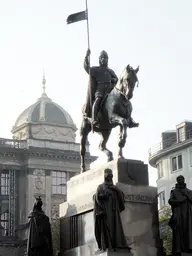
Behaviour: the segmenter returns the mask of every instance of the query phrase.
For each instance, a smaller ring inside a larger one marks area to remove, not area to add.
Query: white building
[[[149,150],[149,163],[152,167],[157,168],[158,174],[157,185],[159,197],[159,207],[161,208],[167,204],[170,194],[171,189],[175,187],[176,179],[177,176],[182,175],[184,176],[187,184],[188,188],[192,189],[192,121],[185,121],[176,126],[176,130],[172,131],[167,131],[162,133],[162,141],[158,145],[153,148]]]

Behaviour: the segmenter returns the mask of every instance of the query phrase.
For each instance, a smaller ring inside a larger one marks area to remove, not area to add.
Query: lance
[[[90,53],[88,56],[89,72],[89,84],[88,91],[89,95],[90,107],[91,112],[92,110],[92,96],[91,83],[91,79],[90,68],[91,70]],[[85,1],[86,7],[86,16],[87,32],[87,38],[88,48],[90,51],[90,42],[89,27],[89,23],[88,8],[88,0]],[[94,132],[93,127],[91,122],[91,127],[93,132]]]

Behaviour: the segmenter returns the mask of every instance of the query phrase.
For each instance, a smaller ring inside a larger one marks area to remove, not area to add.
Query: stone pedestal
[[[61,235],[61,256],[93,256],[97,250],[97,247],[94,235],[93,208],[93,195],[96,191],[98,185],[104,181],[104,169],[109,168],[113,170],[114,179],[113,180],[114,184],[122,190],[125,194],[126,208],[122,213],[121,217],[125,235],[132,254],[124,251],[115,251],[117,252],[107,251],[99,255],[105,256],[109,255],[114,256],[132,255],[137,256],[153,256],[157,255],[157,249],[160,245],[159,236],[157,201],[157,188],[148,186],[148,168],[143,162],[134,160],[116,160],[84,173],[76,176],[70,179],[67,184],[67,202],[60,205]]]
[[[60,255],[71,256],[93,256],[91,255],[98,256],[132,256],[132,252],[131,254],[129,251],[123,250],[118,250],[114,251],[110,250],[106,250],[105,252],[98,252],[96,248],[93,251],[94,247],[95,246],[88,245],[83,246],[79,247],[69,250],[62,254]]]

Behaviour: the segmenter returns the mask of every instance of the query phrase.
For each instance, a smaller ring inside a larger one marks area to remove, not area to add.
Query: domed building
[[[77,129],[71,117],[62,107],[55,103],[47,96],[45,92],[41,96],[37,101],[37,102],[33,104],[26,109],[20,114],[15,123],[12,130],[13,136],[14,139],[19,140],[33,139],[38,140],[45,140],[63,142],[75,143],[75,133]]]
[[[59,209],[59,204],[66,200],[66,181],[80,172],[80,165],[79,144],[75,140],[77,128],[68,112],[49,98],[45,92],[45,78],[43,78],[43,92],[41,96],[37,101],[22,112],[17,119],[12,129],[13,139],[0,139],[0,237],[0,256],[1,254],[2,245],[11,248],[10,253],[6,250],[6,255],[20,255],[17,251],[22,240],[25,236],[25,232],[17,231],[17,227],[28,222],[28,215],[32,208],[34,203],[35,197],[41,196],[44,206],[45,213],[53,220],[57,217]],[[86,161],[88,165],[96,159],[96,157],[91,156],[89,152],[89,145],[87,145],[87,150]]]

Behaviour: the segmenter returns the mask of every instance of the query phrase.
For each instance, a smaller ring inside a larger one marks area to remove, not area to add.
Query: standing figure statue
[[[92,118],[92,125],[95,126],[98,122],[98,114],[101,109],[105,99],[115,86],[117,84],[118,78],[115,73],[112,69],[108,68],[108,55],[106,51],[105,50],[101,51],[99,58],[99,66],[96,66],[90,67],[89,58],[91,52],[88,48],[84,62],[84,68],[87,73],[90,74],[90,84],[91,90],[90,92],[90,88],[88,88],[87,97],[87,104],[85,108],[85,113],[88,117]],[[129,126],[130,128],[139,126],[138,125],[138,124],[134,122],[132,118],[130,116]],[[131,97],[129,98],[132,98],[132,94]]]
[[[42,209],[43,204],[40,197],[36,198],[36,202],[34,204],[33,211],[30,213],[29,218],[30,219],[29,224],[29,234],[27,246],[27,255],[30,256],[53,256],[52,241],[51,228],[48,216],[46,216]]]
[[[82,172],[86,171],[85,161],[86,145],[87,138],[91,130],[96,132],[102,137],[98,148],[106,154],[108,162],[113,160],[113,154],[106,146],[108,140],[110,136],[112,129],[118,126],[120,127],[120,131],[118,143],[119,150],[118,151],[118,158],[122,158],[123,154],[122,150],[125,145],[127,136],[127,128],[139,127],[139,124],[134,122],[131,116],[132,112],[132,107],[131,100],[135,86],[138,82],[137,74],[139,70],[139,67],[135,69],[128,64],[118,79],[114,71],[108,68],[108,54],[104,51],[102,51],[99,57],[99,67],[91,67],[89,62],[90,50],[88,50],[84,62],[84,67],[87,73],[89,73],[89,86],[88,88],[86,102],[83,108],[83,118],[80,131],[80,138],[81,136],[80,145],[81,167]]]
[[[124,196],[123,192],[113,184],[113,175],[111,169],[104,169],[104,183],[100,184],[97,189],[96,193],[93,198],[94,198],[94,214],[95,236],[99,250],[104,251],[108,248],[108,249],[112,249],[116,250],[117,248],[124,249],[129,249],[127,245],[122,225],[120,213],[125,209]]]
[[[173,255],[182,255],[182,253],[192,253],[192,190],[186,188],[185,178],[181,175],[177,177],[177,182],[175,187],[171,192],[169,201],[168,201],[171,206],[172,210],[172,214],[171,218],[169,222],[169,226],[172,228],[173,234],[173,238],[172,245]]]

